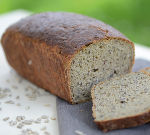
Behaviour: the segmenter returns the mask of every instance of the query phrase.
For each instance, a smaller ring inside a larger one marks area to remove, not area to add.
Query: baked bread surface
[[[10,65],[21,75],[32,82],[58,96],[66,100],[71,103],[75,103],[72,99],[70,85],[70,71],[71,61],[78,52],[89,46],[94,43],[100,42],[103,40],[108,41],[106,40],[116,39],[127,43],[131,46],[134,54],[134,44],[130,41],[123,35],[115,29],[110,26],[105,24],[102,22],[92,18],[85,16],[72,13],[58,12],[47,12],[33,15],[21,20],[18,22],[12,25],[7,29],[2,38],[2,45],[4,49],[7,59]],[[129,65],[130,67],[127,72],[131,71],[134,60],[134,56],[131,58],[132,64]]]

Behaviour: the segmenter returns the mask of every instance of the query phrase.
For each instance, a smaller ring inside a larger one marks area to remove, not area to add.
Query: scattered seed
[[[46,131],[45,130],[44,135],[50,135],[50,133]]]
[[[20,121],[25,120],[25,116],[17,116],[16,119],[18,121]]]
[[[47,115],[43,115],[42,114],[41,119],[48,119],[48,116]]]
[[[22,133],[21,135],[39,135],[39,133],[31,130],[32,129],[25,129],[27,130],[22,130],[21,134]]]
[[[24,125],[21,123],[20,122],[17,126],[17,128],[21,129]]]
[[[43,122],[45,123],[49,123],[49,120],[47,119]]]
[[[87,135],[82,132],[78,130],[75,130],[75,133],[78,135]]]
[[[37,118],[34,122],[34,123],[39,124],[41,123],[41,118]]]
[[[14,104],[14,101],[10,100],[5,102],[7,104]]]
[[[41,121],[35,120],[34,123],[39,124],[41,123]]]
[[[5,98],[7,96],[9,96],[7,95],[11,92],[10,89],[6,88],[2,89],[4,88],[0,88],[0,99]]]
[[[49,118],[52,120],[56,120],[56,118],[54,117]]]
[[[19,103],[15,104],[18,106],[21,106],[21,104]]]
[[[41,121],[41,118],[37,118],[38,121]]]
[[[17,122],[16,121],[12,121],[12,119],[9,123],[10,126],[13,126],[17,124]]]
[[[29,94],[24,95],[30,99],[28,100],[35,101],[37,97],[36,94],[30,93],[31,94],[27,93]]]
[[[45,126],[41,128],[42,131],[46,130],[46,126]]]
[[[26,120],[22,122],[23,124],[27,125],[31,125],[33,121],[30,120]]]
[[[9,117],[6,117],[2,120],[5,121],[9,120]]]

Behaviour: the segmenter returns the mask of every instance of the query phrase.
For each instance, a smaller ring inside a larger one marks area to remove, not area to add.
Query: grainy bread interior
[[[73,59],[71,65],[71,73],[70,71],[71,79],[71,86],[73,102],[77,103],[78,102],[89,100],[91,97],[91,87],[101,81],[103,81],[112,77],[119,75],[128,73],[131,69],[133,58],[134,53],[132,49],[132,46],[126,42],[117,39],[113,39],[111,40],[105,40],[91,45],[85,48],[78,53]]]
[[[97,84],[92,90],[93,106],[93,115],[95,119],[95,120],[100,126],[105,131],[113,129],[129,127],[136,126],[145,123],[150,120],[150,115],[148,115],[150,110],[150,76],[146,74],[141,72],[136,72],[138,73],[133,73],[127,74],[122,77],[116,77],[107,82]],[[117,119],[120,123],[118,126]],[[145,119],[145,115],[149,117]],[[108,127],[103,123],[107,123]],[[105,125],[108,129],[104,129]],[[127,118],[131,118],[129,119],[129,123]],[[139,119],[140,116],[144,116],[140,118]],[[116,119],[116,124],[115,122]]]

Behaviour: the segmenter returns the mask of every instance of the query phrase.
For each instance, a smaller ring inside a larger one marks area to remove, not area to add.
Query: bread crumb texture
[[[71,80],[71,86],[72,96],[73,100],[75,103],[88,100],[91,98],[91,89],[93,85],[98,83],[98,82],[106,80],[119,75],[128,73],[130,70],[132,66],[134,57],[134,54],[132,46],[128,43],[124,41],[116,39],[112,39],[110,40],[106,40],[98,42],[99,43],[92,44],[85,48],[75,55],[75,56],[72,61],[71,66],[70,72]]]
[[[96,85],[93,92],[94,96],[94,107],[95,105],[94,111],[96,115],[95,121],[106,121],[116,119],[122,119],[122,118],[135,116],[149,111],[150,109],[150,76],[146,74],[141,72],[136,72],[138,73],[132,73],[124,75],[126,76],[120,77],[116,77],[112,79],[101,84]]]

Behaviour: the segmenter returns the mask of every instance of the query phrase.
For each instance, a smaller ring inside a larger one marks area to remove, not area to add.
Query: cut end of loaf
[[[91,99],[91,90],[92,86],[98,83],[98,82],[106,80],[119,75],[128,73],[131,71],[134,59],[134,49],[132,45],[126,41],[118,39],[110,39],[108,40],[103,40],[92,44],[87,47],[86,47],[79,51],[72,60],[71,64],[70,73],[71,87],[70,85],[72,99],[74,103],[77,103],[89,100]]]
[[[116,129],[132,127],[146,123],[150,120],[150,76],[147,74],[140,72],[136,72],[138,73],[132,73],[125,75],[121,77],[116,77],[107,82],[97,84],[92,90],[93,110],[93,115],[95,119],[95,121],[99,126],[102,130],[107,131],[114,129]]]

